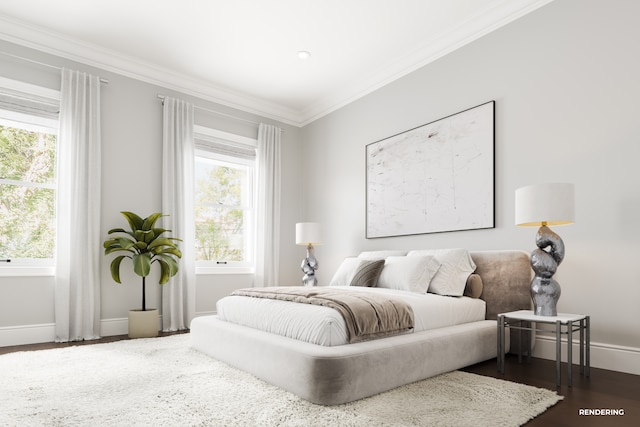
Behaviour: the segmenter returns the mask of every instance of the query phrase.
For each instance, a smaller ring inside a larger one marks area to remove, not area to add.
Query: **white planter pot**
[[[128,336],[131,338],[141,338],[158,337],[158,309],[147,309],[146,311],[138,310],[130,310],[128,318]]]

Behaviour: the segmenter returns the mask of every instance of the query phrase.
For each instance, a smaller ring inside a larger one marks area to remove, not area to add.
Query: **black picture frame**
[[[375,238],[480,229],[495,228],[495,100],[485,103],[369,144],[365,146],[366,166],[366,239]]]

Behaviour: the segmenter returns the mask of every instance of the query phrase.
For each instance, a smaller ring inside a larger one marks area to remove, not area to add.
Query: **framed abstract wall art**
[[[374,238],[489,228],[493,228],[495,220],[494,191],[495,100],[370,144],[366,145],[366,238]]]

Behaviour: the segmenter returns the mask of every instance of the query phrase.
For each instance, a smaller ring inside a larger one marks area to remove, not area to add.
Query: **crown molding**
[[[456,27],[429,40],[419,48],[397,61],[383,68],[368,76],[363,76],[346,84],[306,107],[302,112],[302,127],[363,97],[403,77],[509,23],[555,0],[527,0],[523,1],[503,0],[495,3],[481,13],[461,23]]]
[[[0,17],[0,38],[9,42],[73,61],[163,87],[262,117],[299,127],[302,121],[301,113],[278,104],[237,92],[182,74],[94,45],[77,40],[18,21]]]
[[[13,43],[169,89],[252,114],[298,127],[302,127],[343,107],[440,58],[517,19],[553,1],[549,0],[498,0],[490,4],[485,10],[453,29],[425,42],[422,46],[396,61],[370,74],[346,83],[299,111],[274,103],[182,74],[127,56],[18,21],[0,17],[0,38]]]

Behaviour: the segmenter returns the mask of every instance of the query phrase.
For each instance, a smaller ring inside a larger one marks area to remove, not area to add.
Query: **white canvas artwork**
[[[372,238],[487,228],[494,227],[494,102],[492,101],[366,146],[366,238]]]

